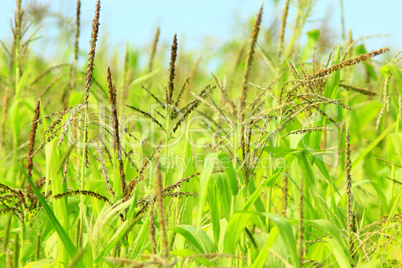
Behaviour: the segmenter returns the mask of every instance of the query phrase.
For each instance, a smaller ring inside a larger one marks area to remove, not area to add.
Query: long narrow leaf
[[[76,254],[77,250],[70,238],[68,234],[61,225],[60,223],[55,216],[52,210],[40,192],[35,185],[33,181],[28,175],[24,169],[20,166],[21,171],[22,171],[32,188],[36,196],[38,197],[39,201],[43,207],[50,219],[55,229],[58,234],[62,239],[63,243],[67,250],[71,258]],[[84,268],[84,267],[81,262],[77,266]]]

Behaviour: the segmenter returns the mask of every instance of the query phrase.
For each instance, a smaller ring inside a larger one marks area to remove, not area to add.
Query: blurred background
[[[207,0],[199,1],[177,0],[102,0],[100,39],[110,46],[124,52],[127,40],[131,47],[140,48],[151,44],[156,27],[161,26],[161,44],[170,44],[174,32],[178,34],[181,49],[188,51],[206,50],[212,52],[226,41],[236,38],[242,39],[249,35],[250,24],[261,4],[261,0]],[[306,25],[304,32],[314,29],[318,29],[328,37],[328,42],[335,46],[344,38],[348,38],[350,28],[354,40],[361,38],[368,51],[377,49],[381,47],[390,46],[395,53],[399,50],[402,39],[402,31],[398,30],[402,22],[402,0],[353,0],[343,1],[344,19],[344,31],[342,30],[341,1],[337,0],[318,0],[312,11],[313,15]],[[60,41],[68,42],[72,44],[74,36],[74,21],[76,1],[70,0],[23,0],[23,5],[36,25],[44,24],[37,34],[42,37],[33,43],[32,49],[50,59],[56,54],[72,52],[59,47]],[[88,51],[91,25],[96,0],[82,0],[80,47],[83,52]],[[279,31],[278,19],[282,14],[282,9],[285,1],[276,0],[265,0],[264,7],[263,27],[270,28],[274,31]],[[14,15],[15,1],[9,0],[0,0],[0,40],[11,40],[12,34],[10,28],[6,26]],[[290,27],[297,12],[291,3],[289,21]]]

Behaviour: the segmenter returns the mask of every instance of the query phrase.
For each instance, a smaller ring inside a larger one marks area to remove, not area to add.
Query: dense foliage
[[[33,25],[40,24],[43,17],[37,18],[18,1],[12,25],[13,40],[2,40],[0,68],[1,126],[0,141],[0,267],[128,267],[158,266],[169,267],[230,266],[245,267],[395,267],[402,264],[401,243],[402,152],[401,111],[402,78],[398,55],[392,56],[389,48],[378,48],[369,52],[362,41],[354,40],[351,33],[334,47],[324,28],[303,32],[315,0],[284,1],[282,20],[265,28],[262,6],[250,26],[250,33],[242,39],[225,43],[212,57],[207,52],[189,53],[180,49],[180,37],[175,35],[171,47],[164,47],[159,40],[159,27],[149,48],[137,50],[128,45],[120,60],[104,43],[98,40],[100,4],[97,0],[90,41],[90,49],[86,63],[80,66],[80,0],[75,15],[75,39],[59,45],[69,52],[49,62],[29,48],[38,35]],[[208,61],[213,61],[217,68],[213,74],[207,72]],[[137,59],[147,52],[149,62],[142,66]],[[296,10],[294,21],[288,20],[289,8]],[[171,56],[169,65],[164,61],[167,54]]]

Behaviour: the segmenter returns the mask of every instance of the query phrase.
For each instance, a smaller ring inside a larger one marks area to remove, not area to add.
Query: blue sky
[[[181,44],[185,45],[186,49],[196,49],[205,46],[203,40],[207,37],[218,45],[237,34],[235,25],[245,21],[256,13],[261,3],[259,0],[129,0],[102,0],[101,19],[101,36],[108,36],[108,41],[111,45],[124,47],[127,40],[133,45],[142,46],[149,43],[157,26],[161,26],[162,42],[170,43],[173,35],[177,31]],[[345,20],[346,31],[352,28],[354,38],[370,35],[392,35],[364,41],[369,51],[386,46],[392,46],[395,53],[402,44],[401,16],[402,0],[344,0]],[[340,5],[338,0],[319,0],[314,9],[313,19],[309,21],[305,30],[315,29],[322,18],[330,16],[330,27],[334,29],[339,41],[341,40],[340,13]],[[82,19],[81,48],[87,51],[91,24],[95,4],[95,0],[82,0]],[[6,40],[12,36],[7,25],[14,12],[15,0],[0,0],[0,39]],[[263,22],[266,26],[275,19],[281,17],[284,0],[279,0],[276,6],[273,0],[265,0]],[[50,3],[52,11],[59,12],[74,17],[75,11],[75,0],[36,0],[37,3]],[[39,34],[43,36],[42,42],[51,43],[54,38],[56,21],[49,18]],[[24,5],[33,0],[23,0]],[[289,16],[295,15],[294,9]],[[54,53],[58,48],[52,48]]]

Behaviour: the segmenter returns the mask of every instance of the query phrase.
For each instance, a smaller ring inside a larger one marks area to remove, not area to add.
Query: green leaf
[[[191,144],[189,143],[189,139],[185,139],[185,150],[184,148],[185,153],[184,157],[187,164],[182,176],[186,177],[190,176],[196,173],[197,171],[195,165],[195,161],[192,150]],[[192,197],[187,199],[186,209],[187,213],[184,213],[183,223],[185,224],[192,225],[193,217],[193,213],[192,213],[194,206],[195,201]],[[193,192],[196,190],[194,190],[196,183],[195,179],[194,179],[182,185],[182,191],[187,192]]]
[[[22,90],[23,87],[25,86],[27,78],[30,73],[30,68],[28,65],[28,67],[24,72],[19,81],[17,86],[16,91],[14,98],[15,103],[20,97]]]
[[[149,218],[146,218],[139,232],[135,241],[133,249],[131,252],[131,257],[132,259],[136,259],[145,249],[145,248],[149,241]]]
[[[172,228],[170,229],[180,234],[195,248],[200,252],[198,253],[211,253],[216,252],[216,248],[213,243],[210,237],[201,229],[197,227],[188,225],[180,225]]]
[[[169,253],[171,255],[183,257],[183,258],[190,257],[195,258],[193,259],[200,263],[207,266],[214,266],[214,263],[205,258],[199,257],[198,258],[199,254],[191,250],[187,249],[182,249],[174,251],[173,251]],[[192,257],[193,256],[195,257]]]
[[[365,146],[365,148],[356,158],[352,160],[353,165],[352,166],[352,171],[357,164],[358,163],[365,158],[367,154],[373,150],[377,144],[381,142],[388,134],[388,133],[392,131],[396,125],[396,122],[395,122],[385,130],[372,142],[367,146]]]
[[[221,173],[217,173],[212,175],[213,178],[215,182],[217,193],[218,191],[218,197],[220,201],[220,204],[222,208],[224,217],[229,221],[231,209],[231,196],[228,184],[226,178],[225,174]]]
[[[250,219],[255,213],[251,211],[240,211],[232,214],[227,227],[224,239],[224,252],[230,254],[235,254],[239,239],[243,232]]]
[[[137,78],[128,85],[130,86],[134,86],[140,84],[149,79],[153,77],[159,73],[161,69],[159,68],[157,68],[149,73],[141,76]]]
[[[53,261],[55,260],[48,258],[44,258],[46,259],[38,260],[40,261],[31,262],[24,266],[24,268],[40,268],[51,267],[51,263],[55,262]]]
[[[267,179],[256,189],[255,189],[250,197],[247,201],[243,208],[243,210],[249,210],[252,204],[253,205],[255,203],[260,196],[262,191],[264,187],[272,187],[275,183],[276,185],[277,180],[280,179],[280,175],[285,175],[287,174],[279,173],[274,173]]]
[[[232,163],[228,154],[224,153],[220,153],[218,156],[221,166],[225,172],[227,176],[227,180],[233,195],[237,195],[238,193],[238,186],[236,177],[236,173],[233,167]]]
[[[43,197],[40,192],[36,187],[33,181],[22,167],[20,167],[22,172],[23,172],[32,188],[36,196],[38,197],[39,201],[43,207],[52,223],[56,231],[61,238],[61,240],[63,243],[68,253],[71,258],[74,256],[77,251],[77,250],[66,231],[61,225],[60,223],[55,216],[52,210]],[[81,261],[78,265],[78,267],[83,267]]]
[[[217,190],[213,181],[209,181],[208,194],[208,201],[211,214],[211,218],[214,236],[214,241],[216,246],[217,246],[219,242],[220,232],[220,223],[219,208],[219,204],[217,194]]]
[[[137,203],[137,201],[139,194],[139,187],[135,187],[135,191],[133,193],[132,198],[133,200],[129,208],[127,215],[126,214],[127,219],[131,219],[135,218],[135,215],[137,211],[136,207]]]
[[[107,244],[98,255],[94,261],[96,263],[98,263],[103,257],[107,255],[118,242],[127,235],[130,230],[139,222],[140,218],[135,218],[137,219],[133,219],[130,221],[126,221],[117,231]]]
[[[377,193],[378,196],[381,202],[381,206],[384,206],[385,211],[388,213],[389,213],[389,207],[387,203],[387,200],[384,193],[378,184],[372,181],[366,181],[371,184]]]
[[[297,252],[296,243],[295,237],[294,236],[292,227],[289,221],[285,218],[281,216],[274,214],[264,214],[267,216],[276,224],[278,228],[282,238],[286,246],[289,255],[292,262],[295,267],[300,267],[300,262],[299,260],[300,258]]]
[[[332,180],[331,179],[327,169],[324,163],[324,161],[322,155],[314,155],[315,158],[310,162],[313,164],[318,167],[318,168],[327,180],[332,184],[333,184]]]
[[[61,173],[57,173],[57,165],[60,158],[60,151],[56,147],[56,140],[52,140],[45,145],[46,175],[46,179],[52,182],[50,186],[53,195],[61,194],[66,192],[65,185],[63,184],[62,175]],[[65,196],[61,198],[53,200],[53,210],[56,217],[62,226],[65,230],[69,230],[69,225],[68,200]],[[57,251],[57,257],[55,261],[55,267],[63,263],[67,263],[68,259],[68,255],[62,242],[63,238],[59,236],[58,238]]]
[[[199,200],[200,201],[199,206],[198,222],[200,222],[202,215],[203,206],[205,202],[206,198],[206,193],[208,185],[209,180],[211,176],[215,165],[219,163],[221,168],[225,171],[226,175],[226,179],[231,191],[233,195],[238,195],[238,186],[237,181],[236,174],[230,159],[226,153],[212,153],[207,155],[204,161],[204,164],[200,179]]]
[[[266,212],[264,204],[261,198],[261,196],[257,196],[257,197],[254,203],[254,206],[258,212],[264,213]],[[250,180],[247,186],[248,186],[248,193],[252,195],[256,193],[257,190],[254,183],[254,180]],[[280,178],[280,176],[276,176],[279,178]],[[260,193],[259,191],[258,193]]]
[[[377,80],[377,77],[376,72],[373,66],[370,62],[371,61],[364,61],[362,62],[366,69],[368,76],[375,81]],[[357,46],[356,46],[355,50],[358,55],[367,53],[367,51],[364,45],[362,44]]]
[[[201,221],[202,213],[204,204],[206,199],[206,195],[208,184],[214,168],[214,162],[217,158],[217,154],[215,153],[213,154],[208,154],[205,158],[202,172],[201,172],[199,184],[199,198],[198,219],[198,223],[202,222]]]
[[[320,33],[320,31],[316,29],[308,32],[307,33],[307,43],[304,49],[301,57],[302,61],[302,62],[306,62],[317,43],[319,39]]]
[[[15,148],[17,147],[20,131],[21,127],[20,122],[21,124],[19,101],[15,101],[10,108],[10,112],[13,131],[13,140]]]
[[[395,149],[399,157],[400,163],[402,163],[402,132],[397,132],[399,133],[390,134],[389,136],[391,139],[395,147]]]
[[[317,220],[312,220],[310,221],[320,226],[332,236],[334,238],[326,238],[326,239],[330,246],[333,251],[334,256],[338,263],[340,267],[351,267],[351,258],[347,244],[342,237],[341,238],[340,232],[335,225],[331,222],[327,220],[321,219]]]
[[[394,144],[395,148],[400,160],[401,163],[402,161],[402,133],[400,132],[392,134],[389,135]],[[393,202],[390,212],[388,216],[388,221],[393,218],[397,211],[400,204],[400,202],[402,198],[402,188],[400,188]]]
[[[256,259],[254,261],[251,267],[252,268],[262,268],[264,265],[266,260],[269,253],[269,248],[273,247],[272,246],[279,234],[279,231],[277,226],[274,226],[271,230],[269,234],[268,238],[260,252]]]
[[[60,173],[64,167],[64,164],[67,158],[71,153],[75,146],[77,142],[77,140],[74,140],[74,141],[68,148],[66,152],[62,155],[60,159],[57,167],[56,170],[57,173]]]
[[[384,75],[388,74],[386,73],[391,73],[394,78],[395,78],[400,94],[402,94],[402,74],[397,65],[393,63],[389,63],[381,68],[381,73]]]
[[[272,154],[273,157],[277,158],[286,156],[287,154],[297,152],[303,150],[301,149],[295,149],[284,147],[278,147],[266,146],[263,150],[271,154]]]
[[[315,182],[314,176],[311,165],[306,156],[306,153],[304,152],[299,152],[301,153],[297,153],[296,156],[298,159],[299,164],[302,168],[301,171],[303,175],[304,181],[308,182],[307,183],[307,187],[312,186]]]
[[[368,263],[362,264],[357,266],[357,268],[384,268],[383,263],[381,259],[376,259],[378,260],[369,261]]]
[[[327,80],[325,86],[323,93],[324,96],[328,98],[335,98],[336,90],[338,87],[340,80],[340,69],[338,69],[338,70],[331,74]],[[334,60],[332,61],[332,65],[338,64],[340,60],[340,45],[338,45]]]
[[[345,253],[344,248],[340,245],[336,239],[326,239],[332,250],[334,256],[336,260],[340,267],[351,267],[350,262],[347,257]]]
[[[252,216],[263,216],[267,217],[274,222],[277,226],[285,244],[289,255],[295,267],[300,267],[300,263],[298,253],[297,254],[296,242],[290,222],[285,218],[281,216],[275,214],[269,213],[261,213],[253,211],[238,211],[232,215],[230,220],[225,234],[224,243],[224,252],[230,254],[234,254],[238,245],[239,240],[241,235],[249,221]]]
[[[282,171],[286,169],[284,168],[280,169],[278,169],[267,179],[255,190],[247,201],[243,208],[243,210],[249,210],[252,204],[253,205],[260,196],[260,194],[264,187],[273,187],[280,178],[281,174],[286,176],[296,184],[291,177],[287,174]],[[295,158],[296,157],[292,154],[293,155],[288,155],[285,157],[286,163],[287,163],[286,168],[292,163]]]

